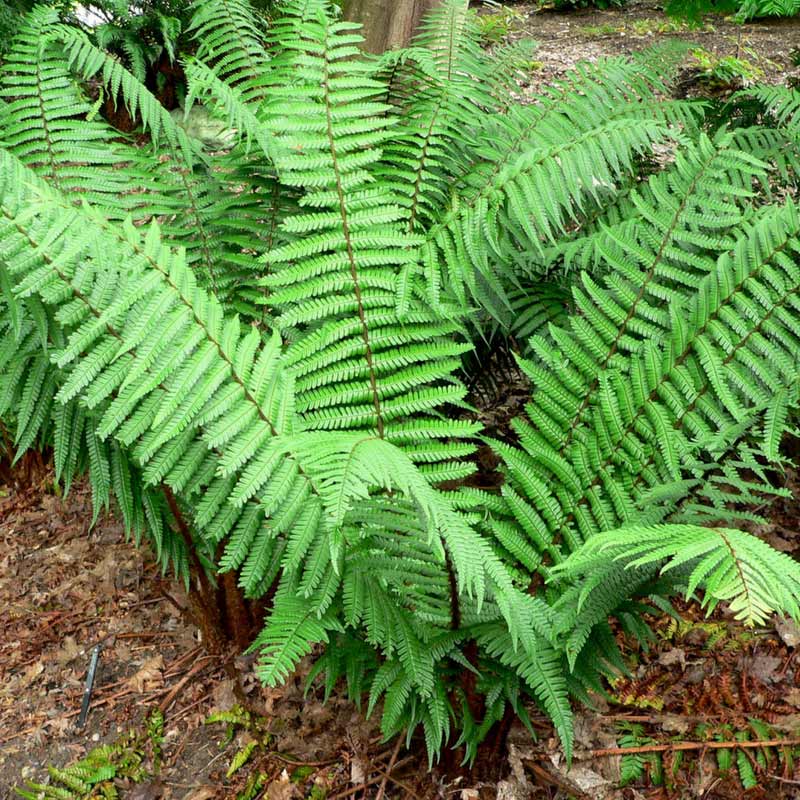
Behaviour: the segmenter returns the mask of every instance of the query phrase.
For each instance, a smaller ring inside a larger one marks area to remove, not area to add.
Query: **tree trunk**
[[[422,18],[440,0],[344,0],[344,19],[363,23],[364,49],[373,53],[381,53],[389,49],[406,46],[417,29]]]

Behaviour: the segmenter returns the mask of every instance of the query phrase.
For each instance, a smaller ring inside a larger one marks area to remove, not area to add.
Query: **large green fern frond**
[[[672,582],[690,597],[700,587],[705,591],[703,605],[712,611],[720,602],[726,603],[737,618],[748,624],[763,624],[775,611],[796,617],[800,614],[800,569],[794,559],[777,551],[753,535],[739,530],[681,525],[661,525],[652,527],[633,526],[607,532],[593,538],[551,573],[554,579],[578,581],[589,578],[581,587],[576,610],[579,615],[587,605],[597,602],[597,592],[604,592],[617,581],[618,571],[638,573],[638,581],[644,584],[657,574]]]
[[[579,217],[583,209],[600,192],[633,173],[635,160],[651,150],[654,143],[669,137],[671,124],[692,126],[692,111],[686,106],[655,101],[655,94],[665,88],[660,74],[666,64],[677,61],[674,54],[660,53],[657,70],[643,57],[634,63],[611,59],[590,67],[585,65],[533,105],[510,109],[508,114],[487,117],[474,135],[479,142],[470,169],[456,181],[450,204],[427,232],[423,252],[425,281],[432,300],[438,302],[444,285],[464,303],[467,295],[502,320],[506,289],[519,280],[516,265],[520,253],[544,254],[544,248],[561,236]]]
[[[263,99],[265,77],[270,68],[264,41],[263,21],[258,19],[249,3],[244,0],[198,0],[191,5],[192,16],[190,30],[198,44],[195,55],[198,60],[213,66],[215,76],[230,87],[236,89],[248,103],[258,103]]]
[[[282,182],[302,189],[301,212],[284,220],[283,229],[299,238],[266,254],[271,273],[265,281],[277,325],[292,340],[285,359],[295,377],[299,411],[308,427],[316,429],[359,430],[374,433],[404,448],[433,481],[463,476],[464,468],[451,460],[466,453],[465,445],[441,441],[451,437],[465,438],[474,427],[468,422],[446,420],[437,413],[444,403],[461,403],[465,391],[453,376],[466,346],[454,340],[460,325],[442,319],[417,296],[410,277],[420,239],[406,232],[405,212],[388,186],[374,177],[392,118],[387,116],[388,107],[380,101],[385,87],[373,77],[374,65],[356,58],[361,37],[353,33],[356,26],[321,16],[296,27],[295,83],[274,91],[267,110],[280,152],[275,161]]]

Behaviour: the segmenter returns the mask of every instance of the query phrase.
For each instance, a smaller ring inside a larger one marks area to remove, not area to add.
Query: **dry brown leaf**
[[[160,800],[164,794],[164,785],[160,780],[156,779],[148,782],[136,785],[134,789],[127,796],[128,800]]]
[[[800,688],[794,687],[788,691],[785,697],[786,702],[796,708],[800,708]]]
[[[778,682],[780,678],[778,671],[783,660],[780,657],[763,654],[759,654],[749,659],[745,659],[748,672],[754,676],[763,684],[769,684]]]
[[[81,649],[77,644],[75,638],[72,636],[66,636],[63,641],[62,646],[56,653],[55,658],[58,663],[62,665],[67,664],[76,659],[81,653]]]
[[[127,685],[136,692],[141,693],[158,688],[163,684],[163,675],[164,663],[163,658],[160,654],[144,662],[144,663],[134,676],[128,679]]]
[[[292,800],[301,796],[297,785],[291,782],[290,778],[287,771],[284,769],[279,778],[271,782],[267,788],[265,796],[266,800]]]
[[[673,648],[659,655],[658,663],[663,666],[671,666],[680,665],[681,669],[685,669],[686,661],[686,652],[681,648]]]
[[[212,800],[218,796],[218,793],[216,788],[210,785],[205,785],[192,790],[184,796],[183,800]]]
[[[43,662],[39,660],[30,665],[23,674],[18,676],[10,681],[8,685],[3,689],[2,694],[16,694],[30,686],[44,670]]]
[[[795,622],[788,618],[775,617],[774,622],[774,626],[776,631],[785,645],[790,648],[796,648],[800,642],[800,626]]]
[[[214,687],[212,695],[213,699],[213,709],[217,711],[226,711],[232,708],[237,702],[235,691],[235,682],[231,679],[226,679],[218,682]]]

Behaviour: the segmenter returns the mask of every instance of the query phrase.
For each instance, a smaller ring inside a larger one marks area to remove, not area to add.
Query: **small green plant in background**
[[[16,794],[27,800],[89,800],[94,797],[115,800],[119,795],[116,785],[117,780],[125,780],[134,784],[140,784],[158,775],[161,767],[164,730],[164,717],[157,708],[147,717],[143,730],[131,730],[112,743],[94,748],[83,759],[62,768],[48,766],[49,782],[45,784],[29,781],[22,787],[15,787]]]
[[[703,48],[697,48],[692,53],[698,72],[698,79],[710,88],[719,89],[731,87],[738,87],[750,85],[764,78],[764,70],[757,64],[747,58],[732,55],[720,56]],[[758,58],[757,54],[749,48],[744,48],[741,52],[754,59]]]
[[[618,35],[622,30],[621,26],[611,23],[605,23],[598,25],[593,25],[583,26],[578,28],[578,33],[588,38],[601,38],[601,37]]]
[[[477,26],[481,42],[485,47],[501,43],[508,38],[511,34],[520,32],[524,26],[525,16],[519,11],[494,0],[485,0],[485,6],[489,7],[492,11],[477,15]]]
[[[153,769],[156,774],[159,771],[162,763],[164,734],[164,716],[162,711],[158,707],[152,711],[147,720],[146,734],[149,741],[152,755]]]
[[[245,766],[257,752],[266,750],[272,739],[267,719],[256,715],[237,705],[228,710],[215,713],[206,718],[206,724],[223,723],[227,725],[225,738],[220,743],[221,748],[226,748],[240,731],[244,733],[244,744],[234,755],[225,776],[231,778]]]
[[[657,636],[663,641],[680,642],[690,635],[700,633],[704,638],[702,649],[706,653],[717,649],[727,651],[736,651],[744,649],[753,639],[754,635],[752,631],[745,629],[738,630],[732,629],[730,625],[722,621],[704,620],[694,620],[678,618],[672,618],[663,629],[657,631]]]
[[[236,800],[256,800],[268,782],[270,776],[259,766],[258,759],[269,751],[273,740],[269,720],[265,717],[254,714],[238,705],[228,710],[212,714],[205,720],[206,724],[226,724],[225,736],[219,743],[221,750],[227,747],[237,738],[240,745],[230,760],[226,773],[226,778],[231,779],[237,776],[243,777],[242,772],[247,765],[253,766],[251,772],[246,776],[244,786],[237,791]],[[297,764],[289,775],[289,781],[293,784],[303,784],[317,771],[312,765]],[[326,797],[327,789],[314,783],[309,790],[308,800],[322,800]]]
[[[685,20],[691,24],[699,24],[706,15],[728,15],[735,21],[741,23],[756,19],[772,17],[790,17],[800,13],[800,0],[668,0],[664,6],[665,13],[670,16]]]
[[[661,786],[664,782],[663,762],[660,753],[633,753],[622,756],[620,764],[620,787],[623,788],[629,784],[641,781],[647,776],[654,785]],[[617,726],[621,734],[618,743],[620,748],[632,749],[657,744],[655,739],[645,734],[643,724],[624,721],[620,721]]]
[[[589,38],[597,38],[624,34],[628,36],[643,37],[684,33],[692,27],[687,22],[674,19],[638,19],[629,24],[624,22],[620,24],[616,23],[605,23],[598,25],[589,25],[578,28],[578,32],[582,35]],[[705,24],[702,29],[713,31],[713,27]]]
[[[183,24],[181,19],[168,13],[166,5],[163,10],[157,7],[145,8],[144,13],[136,6],[120,0],[106,0],[105,12],[108,20],[96,28],[94,32],[95,38],[99,46],[116,53],[128,64],[131,71],[141,83],[145,81],[149,69],[165,54],[171,63],[176,60],[176,48]]]

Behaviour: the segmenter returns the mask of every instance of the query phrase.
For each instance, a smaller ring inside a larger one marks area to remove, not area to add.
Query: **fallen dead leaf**
[[[234,690],[235,685],[233,680],[226,679],[219,682],[213,689],[213,702],[215,711],[226,711],[232,708],[237,702]]]
[[[662,714],[658,719],[662,729],[667,733],[684,734],[689,731],[690,725],[688,721],[683,717],[677,714]]]
[[[774,626],[776,631],[785,645],[791,648],[796,648],[800,642],[800,626],[793,620],[786,618],[776,617],[774,620]]]
[[[193,790],[188,794],[184,796],[183,800],[211,800],[218,796],[217,789],[210,785],[206,785]]]
[[[265,796],[266,800],[291,800],[300,797],[298,786],[291,782],[287,771],[285,769],[278,778],[270,783],[267,789]]]
[[[753,657],[748,665],[748,671],[760,681],[765,684],[769,684],[774,683],[780,680],[780,676],[778,670],[781,664],[781,658],[764,654],[760,654]]]
[[[658,663],[663,666],[673,666],[679,663],[681,669],[685,669],[686,661],[686,654],[684,649],[680,648],[673,648],[659,655]]]
[[[796,708],[800,708],[800,688],[794,687],[788,691],[785,697],[786,702]]]
[[[156,779],[148,782],[136,785],[134,789],[127,796],[128,800],[158,800],[164,796],[164,785],[160,780]]]
[[[356,756],[351,762],[351,769],[350,780],[352,785],[360,785],[364,783],[366,779],[366,774],[362,760]]]
[[[40,659],[29,666],[22,675],[16,677],[16,680],[12,680],[1,693],[3,694],[16,694],[30,686],[44,670],[44,665]]]
[[[137,693],[141,693],[158,688],[163,684],[163,675],[164,663],[163,658],[160,654],[145,661],[141,668],[127,681],[127,685]]]
[[[63,641],[62,647],[57,652],[55,657],[58,663],[64,665],[69,663],[78,657],[81,653],[81,649],[77,644],[75,638],[72,636],[66,636]]]

